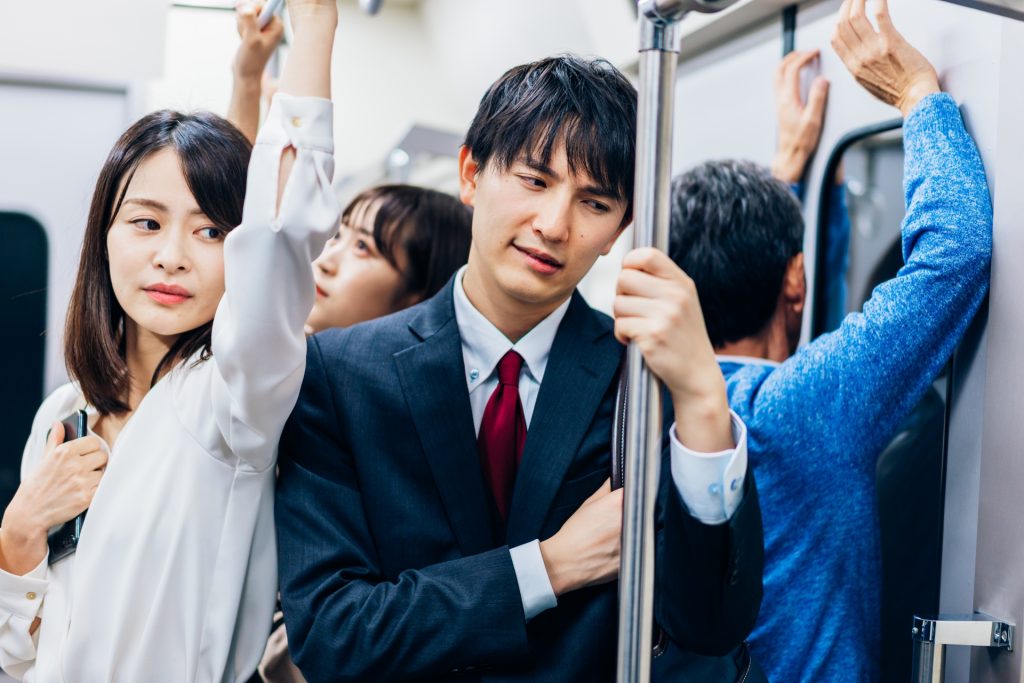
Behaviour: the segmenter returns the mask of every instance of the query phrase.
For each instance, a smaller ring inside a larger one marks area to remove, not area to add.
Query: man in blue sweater
[[[982,162],[951,97],[941,93],[934,68],[893,28],[884,2],[879,3],[875,29],[865,15],[865,0],[845,0],[832,45],[857,80],[872,94],[900,109],[904,122],[906,218],[902,226],[904,265],[895,278],[880,285],[860,312],[848,315],[837,329],[796,351],[806,294],[802,249],[803,227],[799,206],[788,186],[752,164],[721,161],[702,165],[678,179],[673,186],[672,258],[696,282],[709,333],[726,379],[731,408],[747,423],[749,456],[759,479],[766,546],[763,605],[750,642],[771,681],[832,683],[878,681],[880,564],[875,498],[875,460],[909,411],[916,405],[959,342],[988,289],[992,210]]]

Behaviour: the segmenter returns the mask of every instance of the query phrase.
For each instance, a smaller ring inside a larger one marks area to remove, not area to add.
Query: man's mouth
[[[548,254],[542,251],[513,244],[516,250],[524,255],[529,265],[536,271],[545,274],[550,274],[556,272],[564,266],[559,260]]]

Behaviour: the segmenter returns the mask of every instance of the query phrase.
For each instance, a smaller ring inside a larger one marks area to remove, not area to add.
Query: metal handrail
[[[661,460],[662,416],[660,383],[647,367],[637,346],[631,343],[627,349],[628,377],[632,398],[626,414],[625,484],[619,583],[618,683],[645,683],[650,679],[653,617],[654,561],[654,519]],[[667,252],[668,237],[674,92],[680,40],[679,22],[688,11],[714,12],[733,4],[734,0],[645,0],[639,3],[640,30],[639,88],[634,215],[634,247],[654,247]]]

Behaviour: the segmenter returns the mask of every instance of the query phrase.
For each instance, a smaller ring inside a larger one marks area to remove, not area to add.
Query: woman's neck
[[[177,335],[167,336],[159,335],[142,328],[132,320],[126,320],[125,329],[125,359],[130,379],[129,394],[127,402],[132,413],[148,392],[150,388],[157,368],[177,339]]]

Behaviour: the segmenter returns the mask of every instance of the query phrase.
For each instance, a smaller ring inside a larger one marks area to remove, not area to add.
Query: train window
[[[877,460],[876,479],[882,560],[881,664],[883,681],[903,682],[911,679],[912,645],[910,630],[913,615],[937,615],[940,580],[944,460],[948,391],[947,372],[943,372],[902,425]],[[828,161],[818,220],[818,247],[813,325],[816,335],[836,328],[845,313],[860,310],[876,285],[894,277],[903,264],[900,231],[904,213],[902,139],[898,121],[893,121],[850,134],[842,139]],[[841,194],[831,189],[839,185],[845,185],[846,215],[844,220]]]
[[[35,412],[43,397],[47,289],[47,239],[43,227],[33,218],[21,213],[0,212],[0,239],[6,245],[8,253],[17,254],[18,258],[8,259],[0,273],[0,304],[4,326],[4,353],[0,355],[0,385],[6,389],[0,397],[0,510],[5,509],[19,483],[20,460]]]

